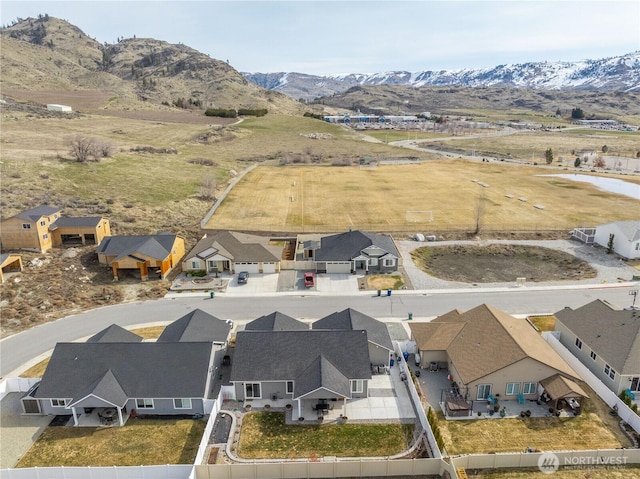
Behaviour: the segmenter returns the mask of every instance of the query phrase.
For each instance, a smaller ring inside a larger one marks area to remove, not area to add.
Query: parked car
[[[310,272],[305,272],[304,275],[304,283],[305,287],[313,287],[315,283],[315,277],[314,273]]]
[[[238,284],[246,284],[248,280],[249,276],[249,273],[245,271],[238,273],[238,281],[237,279]]]

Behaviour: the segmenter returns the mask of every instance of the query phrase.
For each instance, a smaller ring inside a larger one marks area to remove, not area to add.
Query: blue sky
[[[394,70],[412,71],[485,67],[509,63],[549,60],[575,60],[613,56],[640,50],[640,0],[573,1],[509,0],[487,1],[482,0],[344,1],[278,1],[272,0],[250,1],[237,0],[221,1],[123,1],[53,1],[3,0],[0,9],[0,23],[7,24],[18,17],[34,17],[41,13],[65,19],[99,41],[113,43],[119,37],[149,37],[174,43],[183,43],[220,60],[226,60],[239,71],[262,72],[294,71],[313,74],[370,73]]]

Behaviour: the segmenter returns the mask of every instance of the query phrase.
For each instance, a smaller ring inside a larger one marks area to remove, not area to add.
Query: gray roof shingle
[[[317,330],[323,329],[328,330],[366,330],[369,341],[389,350],[393,350],[393,344],[386,324],[360,312],[350,308],[331,314],[312,323],[312,329]]]
[[[50,229],[54,229],[60,227],[96,227],[103,219],[103,217],[59,217],[54,223],[50,225]]]
[[[617,310],[610,305],[600,300],[596,300],[574,310],[568,307],[555,313],[555,318],[571,331],[585,344],[601,357],[620,374],[640,374],[640,311],[634,310]]]
[[[39,398],[70,398],[79,399],[93,388],[99,388],[110,402],[118,401],[121,395],[108,374],[109,370],[120,388],[128,398],[206,398],[206,387],[212,344],[204,342],[176,342],[172,343],[158,342],[147,343],[58,343],[53,352],[51,359],[39,386],[33,396]]]
[[[308,325],[282,313],[276,311],[267,315],[262,316],[246,324],[244,330],[262,331],[276,331],[299,330],[307,330],[309,329]]]
[[[278,381],[301,380],[301,374],[305,371],[321,356],[331,363],[342,375],[349,379],[371,379],[371,369],[366,331],[345,331],[308,330],[304,331],[241,331],[237,333],[234,356],[230,380],[238,382],[247,381]]]
[[[200,254],[211,249],[210,253],[207,257],[213,254],[218,253],[236,262],[275,262],[279,261],[281,248],[268,245],[269,238],[236,232],[226,231],[221,231],[211,235],[208,235],[201,239],[187,255],[184,260],[196,257],[201,257]]]
[[[315,261],[349,261],[359,256],[363,250],[370,246],[375,246],[397,257],[400,256],[391,236],[358,231],[350,231],[341,234],[326,236],[321,239],[321,244],[320,249],[316,250]]]
[[[22,219],[35,222],[44,216],[49,216],[55,213],[60,211],[59,208],[46,205],[40,205],[40,206],[20,212],[15,216]]]
[[[138,253],[154,258],[158,260],[163,260],[170,254],[176,239],[176,234],[162,234],[153,235],[126,235],[108,236],[103,239],[95,252],[104,254],[108,256],[116,256],[116,260],[133,254]]]
[[[127,330],[116,324],[113,324],[89,338],[86,342],[91,343],[124,342],[141,342],[143,338],[140,336]]]
[[[338,394],[343,397],[350,397],[350,386],[349,379],[343,374],[328,360],[323,356],[318,356],[294,381],[294,398],[300,398],[321,388]]]
[[[199,309],[194,310],[168,325],[157,339],[158,342],[193,342],[204,341],[218,343],[222,343],[226,342],[232,327],[232,323],[217,318]]]

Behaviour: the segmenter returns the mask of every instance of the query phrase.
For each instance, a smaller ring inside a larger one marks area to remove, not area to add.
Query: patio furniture
[[[518,405],[519,404],[525,404],[526,401],[524,395],[521,393],[520,392],[517,396]]]
[[[491,394],[488,394],[487,397],[487,399],[492,405],[496,403],[497,402],[495,397]]]
[[[630,390],[632,389],[626,389],[625,392],[626,394],[632,401],[635,400],[635,394]]]

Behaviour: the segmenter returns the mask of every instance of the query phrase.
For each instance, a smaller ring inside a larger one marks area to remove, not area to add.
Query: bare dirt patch
[[[24,266],[24,273],[11,277],[0,289],[0,306],[2,310],[0,321],[0,332],[3,337],[40,324],[97,307],[125,302],[161,298],[166,294],[170,285],[169,281],[153,280],[144,283],[132,276],[123,278],[114,283],[111,269],[98,263],[94,245],[76,248],[54,249],[44,254],[21,252]]]
[[[435,247],[422,247],[412,251],[412,259],[419,268],[431,275],[445,280],[472,283],[486,283],[514,281],[515,278],[523,277],[532,282],[570,280],[594,278],[598,272],[586,262],[566,253],[542,247],[517,245],[492,245],[486,246],[452,245]]]

